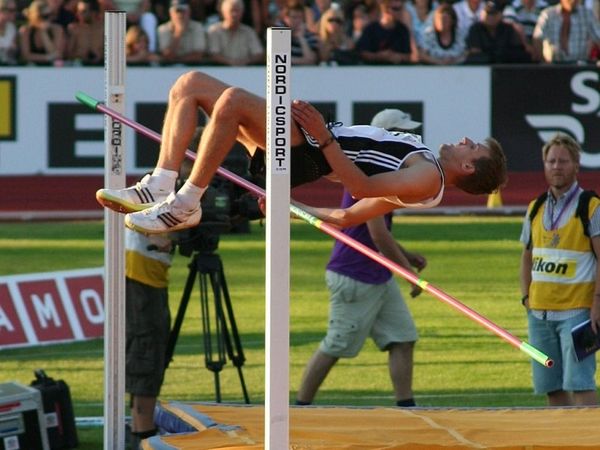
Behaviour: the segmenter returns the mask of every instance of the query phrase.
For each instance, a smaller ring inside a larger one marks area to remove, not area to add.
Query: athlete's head
[[[443,144],[440,149],[440,158],[453,161],[458,173],[454,182],[455,186],[470,194],[488,194],[497,190],[506,183],[506,158],[500,143],[493,138],[489,137],[482,143],[478,144],[466,137],[454,145]]]

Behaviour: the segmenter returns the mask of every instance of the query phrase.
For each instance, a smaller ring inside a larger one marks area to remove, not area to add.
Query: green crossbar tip
[[[553,367],[553,360],[543,353],[537,349],[526,342],[522,342],[520,348],[523,352],[527,354],[533,359],[543,365],[547,367]]]
[[[76,93],[76,97],[79,101],[87,106],[91,107],[92,109],[96,109],[97,106],[100,102],[92,97],[80,91]]]

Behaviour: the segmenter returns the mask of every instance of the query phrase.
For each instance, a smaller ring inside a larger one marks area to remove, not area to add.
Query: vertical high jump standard
[[[124,388],[125,382],[125,265],[124,242],[124,220],[122,214],[105,209],[104,237],[105,241],[104,258],[104,287],[105,309],[104,340],[104,450],[124,450],[125,442]],[[125,97],[125,43],[126,15],[125,11],[106,11],[105,16],[105,42],[104,46],[105,68],[105,99],[107,105],[122,113],[124,109]],[[104,183],[106,188],[117,189],[126,187],[125,170],[125,152],[122,123],[107,115],[105,122],[105,174]]]
[[[267,35],[266,112],[267,116],[266,131],[266,190],[267,196],[266,221],[265,330],[265,399],[264,436],[265,450],[279,450],[289,448],[289,312],[290,218],[289,214],[290,196],[290,106],[291,102],[290,87],[291,31],[287,28],[268,28]]]

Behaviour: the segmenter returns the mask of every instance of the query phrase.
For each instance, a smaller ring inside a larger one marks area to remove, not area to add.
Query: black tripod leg
[[[219,261],[219,272],[218,274],[227,316],[220,307],[223,333],[226,346],[229,357],[233,364],[237,369],[240,381],[245,403],[249,405],[250,401],[242,370],[242,367],[245,361],[245,357],[242,346],[229,293],[222,263]],[[227,319],[231,329],[231,334],[229,330]]]
[[[226,357],[224,349],[222,329],[221,327],[222,323],[219,318],[222,313],[220,311],[220,292],[218,288],[218,283],[215,279],[214,272],[205,272],[200,275],[201,285],[201,300],[203,329],[205,353],[205,364],[208,369],[214,373],[215,390],[217,403],[221,403],[220,372],[226,362]],[[215,331],[214,333],[215,341],[213,344],[213,335],[211,327],[211,313],[208,298],[208,279],[210,282],[214,298],[214,304]],[[217,360],[213,357],[215,346],[216,348]]]
[[[173,326],[170,332],[166,350],[165,368],[168,368],[173,356],[174,351],[179,334],[194,284],[197,272],[196,266],[197,262],[195,256],[189,265],[190,269],[178,310]]]

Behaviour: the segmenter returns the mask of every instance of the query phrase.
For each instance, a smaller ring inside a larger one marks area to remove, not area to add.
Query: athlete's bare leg
[[[168,106],[163,126],[161,148],[157,167],[174,171],[178,171],[185,156],[185,152],[195,132],[197,126],[198,108],[202,109],[209,117],[212,113],[215,104],[220,95],[230,86],[214,78],[198,72],[190,72],[180,76],[170,90]]]
[[[265,148],[266,130],[266,100],[240,88],[233,87],[201,72],[189,72],[178,79],[170,90],[168,107],[163,128],[163,138],[159,157],[155,171],[147,175],[136,185],[125,189],[100,189],[96,196],[101,204],[114,210],[128,213],[124,220],[127,227],[148,234],[171,232],[195,226],[201,219],[200,201],[213,176],[237,140],[247,147],[250,152]],[[171,192],[184,158],[186,149],[196,132],[198,109],[205,112],[210,118],[201,136],[196,159],[189,178],[176,193]],[[290,144],[294,146],[303,142],[304,136],[298,127],[292,122]]]
[[[199,187],[206,187],[237,139],[252,152],[258,147],[264,150],[266,137],[266,100],[240,88],[230,86],[212,77],[200,72],[190,72],[179,78],[171,89],[169,97],[169,106],[165,119],[163,134],[163,143],[157,167],[178,171],[183,160],[186,146],[191,140],[196,128],[196,118],[198,107],[211,117],[202,134],[195,163],[189,181]],[[295,124],[292,128],[291,145],[298,145],[304,138]]]

